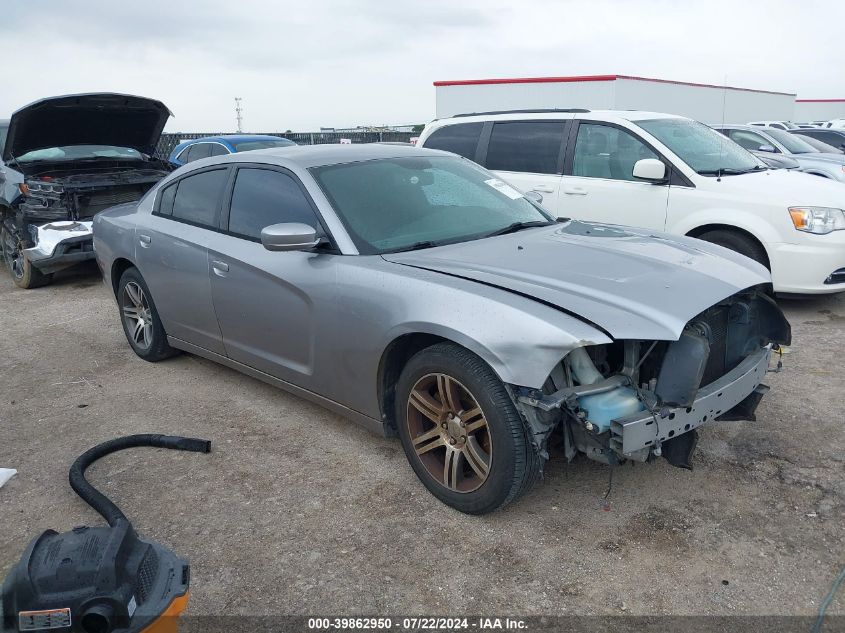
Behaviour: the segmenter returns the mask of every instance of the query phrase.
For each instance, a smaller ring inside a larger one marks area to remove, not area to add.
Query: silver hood
[[[526,230],[513,234],[415,251],[382,255],[387,261],[439,272],[476,281],[531,297],[576,315],[598,326],[617,339],[677,340],[688,320],[707,308],[745,288],[770,282],[770,275],[764,267],[727,249],[698,240],[620,226],[568,221],[563,224]]]

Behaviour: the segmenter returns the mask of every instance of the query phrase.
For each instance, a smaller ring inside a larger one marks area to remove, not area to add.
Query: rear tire
[[[128,342],[136,355],[149,362],[158,362],[179,353],[167,343],[167,336],[159,317],[149,289],[137,268],[131,267],[123,273],[118,284],[117,299],[121,323]]]
[[[713,230],[699,235],[698,239],[710,242],[729,249],[745,256],[759,263],[769,269],[770,267],[765,249],[759,242],[743,234],[736,231],[724,230]]]
[[[531,488],[540,475],[541,459],[533,447],[523,421],[503,383],[483,360],[468,350],[451,343],[440,343],[419,352],[411,358],[401,373],[396,390],[396,417],[398,432],[407,457],[415,473],[430,492],[444,503],[464,513],[483,514],[496,510],[517,499]]]
[[[3,226],[0,230],[0,249],[7,267],[15,284],[19,287],[25,289],[31,289],[47,285],[52,281],[52,274],[45,274],[38,270],[25,256],[23,252],[23,246],[18,238],[10,233]]]

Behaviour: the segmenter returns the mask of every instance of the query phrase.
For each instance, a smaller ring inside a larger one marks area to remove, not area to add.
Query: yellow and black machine
[[[62,534],[49,529],[32,541],[17,564],[4,581],[0,605],[0,633],[44,632],[51,633],[176,633],[178,616],[186,609],[189,594],[190,570],[189,563],[160,544],[140,538],[130,522],[117,506],[85,479],[85,470],[98,459],[122,449],[146,446],[206,453],[210,452],[210,441],[174,436],[143,434],[115,439],[92,448],[74,462],[69,475],[70,484],[80,497],[105,518],[109,527],[78,527]]]

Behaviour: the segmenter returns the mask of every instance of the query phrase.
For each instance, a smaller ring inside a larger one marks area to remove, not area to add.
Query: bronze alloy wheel
[[[409,436],[417,456],[430,475],[440,484],[452,491],[462,493],[474,492],[486,482],[492,462],[492,445],[489,426],[483,412],[471,392],[458,381],[444,373],[433,373],[422,376],[411,390],[408,398],[406,418]]]

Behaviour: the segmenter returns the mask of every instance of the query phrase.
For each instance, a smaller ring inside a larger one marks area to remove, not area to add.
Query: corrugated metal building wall
[[[845,99],[796,99],[795,116],[795,121],[801,122],[818,121],[827,121],[832,119],[845,118]]]
[[[759,119],[790,120],[794,117],[795,93],[778,92],[618,75],[598,75],[594,76],[436,81],[436,113],[438,118],[461,113],[518,109],[561,108],[611,109],[620,110],[647,110],[682,115],[710,123],[722,122],[741,123]]]

